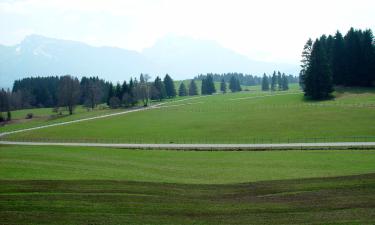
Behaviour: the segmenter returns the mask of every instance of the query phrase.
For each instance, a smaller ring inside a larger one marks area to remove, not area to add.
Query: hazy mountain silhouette
[[[215,72],[219,73],[226,72],[242,72],[260,75],[264,72],[269,73],[274,70],[280,70],[290,73],[296,72],[296,66],[261,62],[251,60],[244,56],[222,47],[213,41],[196,40],[191,38],[179,37],[168,37],[157,41],[153,47],[145,49],[142,53],[114,47],[94,47],[81,42],[62,40],[32,35],[25,38],[20,44],[13,46],[0,46],[0,87],[10,87],[14,80],[29,76],[42,76],[71,74],[79,77],[84,76],[98,76],[113,81],[128,79],[132,76],[137,76],[141,73],[148,73],[153,77],[167,73],[171,74],[174,79],[181,79],[193,77],[200,73]]]

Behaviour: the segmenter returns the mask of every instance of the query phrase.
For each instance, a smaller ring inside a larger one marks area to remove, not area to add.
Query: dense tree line
[[[255,76],[247,74],[237,73],[229,73],[219,74],[209,73],[207,74],[201,74],[195,77],[195,79],[200,80],[202,80],[209,75],[213,76],[213,81],[216,82],[221,82],[223,78],[226,83],[230,83],[231,78],[234,77],[239,81],[240,85],[249,86],[261,85],[262,83],[262,77]],[[299,83],[299,78],[298,76],[294,76],[289,74],[290,75],[285,75],[288,80],[288,83]]]
[[[264,73],[263,77],[262,78],[262,83],[261,87],[262,91],[270,91],[268,90],[274,91],[278,90],[281,91],[285,91],[289,89],[289,84],[290,79],[288,79],[288,76],[283,73],[274,71],[272,75],[273,76],[268,76]]]
[[[54,107],[59,105],[59,86],[67,82],[66,76],[59,77],[55,76],[49,77],[33,77],[16,80],[13,85],[11,96],[11,109],[18,109],[36,107]],[[82,77],[81,81],[79,81],[79,94],[78,103],[89,106],[93,108],[99,103],[103,103],[108,87],[109,83],[97,77]]]
[[[334,36],[330,35],[329,36],[323,35],[314,41],[310,39],[305,44],[302,54],[300,78],[301,86],[308,97],[315,99],[322,99],[330,97],[334,85],[357,86],[369,87],[375,85],[375,49],[374,38],[371,30],[358,30],[351,28],[344,37],[338,30]]]

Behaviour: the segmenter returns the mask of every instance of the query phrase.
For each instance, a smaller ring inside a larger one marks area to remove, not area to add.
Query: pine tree
[[[275,91],[276,89],[277,82],[277,78],[276,71],[274,71],[274,72],[271,79],[271,91]]]
[[[192,79],[189,85],[189,95],[192,96],[198,95],[198,89],[196,83],[194,79]]]
[[[282,76],[280,71],[278,71],[277,76],[277,82],[278,90],[282,90]]]
[[[159,76],[158,75],[155,79],[153,86],[154,87],[153,98],[153,99],[161,101],[162,100],[166,98],[166,92],[164,84]]]
[[[220,88],[221,92],[225,94],[227,90],[225,89],[227,89],[225,80],[223,79],[222,79],[220,84]]]
[[[269,83],[267,75],[264,73],[262,80],[262,91],[269,91]]]
[[[311,98],[316,100],[328,98],[333,90],[331,73],[328,61],[324,47],[317,38],[313,45],[307,71],[306,72],[304,82],[305,90],[304,88],[305,95]]]
[[[166,94],[168,98],[172,98],[176,97],[176,91],[173,80],[172,79],[167,73],[166,76],[164,78],[164,84],[166,92]]]
[[[288,80],[285,74],[282,74],[282,86],[281,90],[285,91],[289,89]]]
[[[230,92],[235,92],[236,90],[236,81],[234,76],[231,76],[230,80],[229,81],[229,89],[232,91]]]
[[[210,95],[214,93],[215,91],[216,93],[216,91],[213,80],[213,76],[212,75],[208,75],[202,79],[202,87],[201,89],[202,95]]]
[[[236,91],[239,91],[237,92],[241,91],[242,91],[242,90],[239,79],[236,79]]]
[[[181,82],[180,86],[179,87],[179,96],[187,96],[187,90],[185,85],[184,82]]]
[[[303,91],[305,87],[304,86],[305,81],[306,73],[307,70],[309,65],[312,48],[312,44],[313,44],[311,37],[306,43],[304,46],[302,54],[301,67],[302,68],[299,75],[299,81],[302,89]]]
[[[332,52],[331,64],[332,72],[333,84],[337,85],[341,85],[345,83],[343,78],[345,74],[345,56],[344,58],[345,53],[345,49],[344,40],[342,34],[338,31],[337,31],[334,37]]]
[[[114,94],[117,98],[121,100],[122,96],[122,89],[120,83],[117,83],[115,89]]]
[[[108,89],[107,102],[106,100],[108,107],[110,104],[110,100],[113,96],[114,98],[114,88],[112,83],[110,83]]]
[[[360,86],[370,86],[375,85],[375,47],[374,38],[371,30],[366,30],[362,33],[361,42],[361,49],[362,47],[361,56],[361,64],[359,72],[359,78],[358,76]]]

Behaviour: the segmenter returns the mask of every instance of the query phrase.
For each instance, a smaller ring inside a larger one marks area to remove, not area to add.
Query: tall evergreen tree
[[[108,90],[107,101],[106,100],[108,107],[110,104],[110,100],[113,96],[114,98],[114,88],[112,83],[110,83],[109,86]]]
[[[306,72],[308,68],[310,60],[312,48],[313,42],[311,38],[310,37],[304,46],[302,54],[301,66],[301,70],[299,76],[299,80],[301,88],[304,90],[305,87],[304,86],[306,74]]]
[[[277,82],[278,90],[282,90],[282,75],[280,71],[278,71],[277,76]]]
[[[337,85],[341,85],[345,83],[343,78],[345,75],[345,56],[344,58],[345,52],[345,48],[344,39],[342,35],[339,31],[337,31],[334,37],[333,44],[331,62],[332,74],[333,84]]]
[[[187,90],[185,85],[183,81],[182,81],[179,87],[179,96],[187,96]]]
[[[213,76],[211,75],[207,75],[206,77],[202,79],[202,85],[201,92],[202,90],[202,95],[210,95],[216,92],[216,90],[214,85]]]
[[[153,86],[154,90],[152,92],[152,99],[161,101],[161,100],[166,98],[167,95],[166,92],[164,84],[159,76],[158,75],[155,79]]]
[[[271,91],[275,91],[276,90],[277,82],[277,78],[276,71],[274,71],[274,72],[271,79]]]
[[[189,87],[189,95],[192,96],[198,95],[198,89],[196,83],[194,79],[193,78],[190,82]]]
[[[225,94],[227,90],[225,89],[227,89],[225,80],[223,79],[222,79],[220,84],[220,88],[221,92]]]
[[[282,85],[281,90],[285,91],[289,89],[288,80],[285,74],[282,74],[282,79],[281,77],[282,81]]]
[[[323,99],[328,98],[333,90],[331,73],[328,60],[326,54],[324,47],[317,38],[313,45],[310,58],[309,64],[305,75],[304,84],[305,90],[304,88],[305,95],[313,99]]]
[[[229,84],[229,88],[231,91],[232,92],[236,92],[236,88],[237,84],[236,84],[237,82],[235,77],[233,75],[230,79]]]
[[[121,100],[122,96],[122,89],[120,83],[117,83],[115,87],[114,94],[117,98]]]
[[[167,73],[166,76],[164,78],[164,84],[166,92],[166,94],[168,98],[172,98],[176,97],[176,92],[173,80],[172,79]]]
[[[269,91],[269,81],[267,76],[264,72],[264,74],[262,78],[262,91]]]
[[[366,30],[362,32],[361,43],[361,55],[360,68],[358,73],[359,85],[362,86],[371,86],[375,85],[375,47],[374,38],[371,30]]]

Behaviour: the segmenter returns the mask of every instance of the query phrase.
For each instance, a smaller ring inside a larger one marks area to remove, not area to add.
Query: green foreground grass
[[[374,89],[345,89],[336,93],[337,99],[318,102],[306,101],[301,93],[294,90],[286,92],[262,92],[256,91],[222,95],[206,96],[180,102],[171,101],[166,103],[165,107],[129,114],[92,121],[83,122],[20,133],[8,136],[12,140],[39,140],[59,141],[96,142],[163,143],[244,143],[311,142],[318,141],[322,142],[341,141],[375,141],[375,112],[374,108],[375,94]]]
[[[78,180],[82,179],[107,180],[124,180],[133,181],[202,184],[223,184],[286,179],[291,179],[315,177],[326,177],[361,174],[366,173],[375,173],[375,151],[369,150],[343,150],[329,151],[325,150],[317,151],[271,151],[249,152],[174,151],[158,150],[134,150],[103,148],[77,147],[61,147],[11,146],[0,146],[0,179],[13,180]]]
[[[134,150],[104,148],[70,147],[0,146],[0,224],[8,225],[13,224],[167,224],[375,224],[375,150],[299,151],[224,152],[194,151]]]
[[[46,180],[20,181],[0,180],[0,223],[5,225],[12,224],[107,224],[257,224],[375,224],[375,173],[367,175],[332,178],[306,179],[260,182],[244,184],[220,185],[199,185],[133,182],[109,180],[101,181],[76,180],[72,181],[62,180],[56,181]]]

